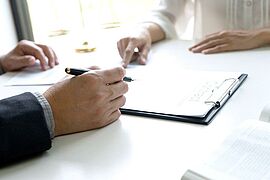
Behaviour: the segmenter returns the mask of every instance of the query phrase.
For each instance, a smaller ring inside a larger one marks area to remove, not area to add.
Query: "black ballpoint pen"
[[[65,72],[68,74],[77,76],[87,72],[91,70],[89,69],[84,69],[70,68],[65,68]],[[130,77],[125,77],[124,76],[123,81],[130,82],[135,80]]]

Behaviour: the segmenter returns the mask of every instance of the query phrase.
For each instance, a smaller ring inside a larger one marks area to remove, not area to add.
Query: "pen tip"
[[[124,76],[123,81],[130,82],[135,80],[129,77],[125,77]]]
[[[70,73],[70,68],[65,68],[65,72],[68,73]]]

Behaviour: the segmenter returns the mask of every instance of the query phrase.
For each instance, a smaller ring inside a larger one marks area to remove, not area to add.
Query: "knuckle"
[[[96,104],[104,104],[105,94],[101,92],[97,92],[96,95],[96,99],[98,103]],[[113,94],[113,92],[110,92],[110,94]]]
[[[94,72],[91,72],[87,74],[86,75],[85,77],[88,82],[89,80],[89,83],[95,83],[95,84],[99,83],[103,81],[102,77],[98,74]]]
[[[20,41],[19,41],[16,47],[18,49],[25,48],[23,47],[27,46],[28,42],[27,40],[22,40]]]
[[[43,51],[42,48],[41,48],[37,46],[33,49],[34,54],[39,54],[43,55]]]
[[[40,45],[40,48],[43,52],[44,50],[50,52],[52,50],[49,46],[45,45]]]
[[[27,44],[29,42],[26,40],[21,40],[18,42],[18,46],[19,45]]]
[[[100,87],[100,85],[103,81],[103,80],[98,74],[94,73],[87,73],[89,74],[84,74],[78,77],[79,78],[80,78],[81,83],[80,81],[81,88],[86,90],[90,88],[88,87]]]

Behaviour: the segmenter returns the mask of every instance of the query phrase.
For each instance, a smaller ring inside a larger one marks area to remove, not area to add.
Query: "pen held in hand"
[[[87,69],[84,69],[70,68],[65,68],[65,72],[68,74],[77,76],[87,72],[91,70]],[[130,82],[135,80],[130,77],[125,77],[124,76],[123,81]]]

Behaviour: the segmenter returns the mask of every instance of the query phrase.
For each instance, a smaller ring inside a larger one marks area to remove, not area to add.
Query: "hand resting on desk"
[[[47,65],[48,66],[52,69],[55,65],[59,64],[58,59],[55,52],[54,53],[53,49],[48,46],[32,42],[32,41],[23,40],[18,43],[16,47],[8,53],[0,58],[0,64],[2,68],[2,71],[6,72],[11,71],[19,70],[21,69],[35,64],[36,60],[39,60],[40,64],[42,70],[46,70]]]

